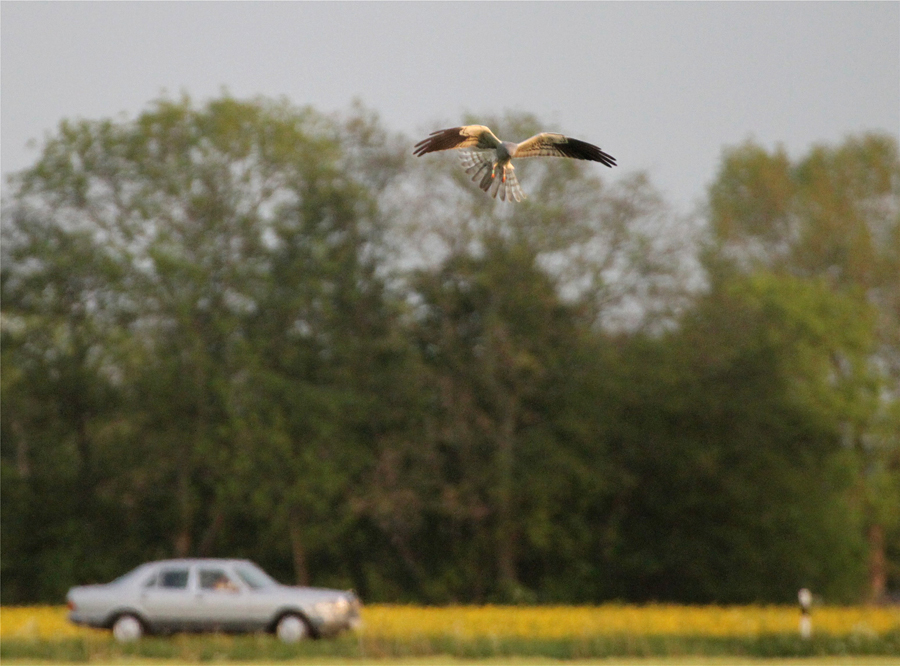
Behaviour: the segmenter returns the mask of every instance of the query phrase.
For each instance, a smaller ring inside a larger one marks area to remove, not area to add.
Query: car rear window
[[[189,575],[189,569],[173,569],[160,571],[157,582],[158,587],[173,589],[186,589]]]

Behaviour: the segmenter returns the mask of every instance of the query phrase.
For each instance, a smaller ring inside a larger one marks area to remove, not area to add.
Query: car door
[[[192,620],[191,567],[187,565],[169,565],[160,568],[157,572],[145,585],[141,593],[141,601],[145,615],[154,628],[162,630],[181,630],[191,628]]]
[[[197,570],[197,579],[196,604],[193,610],[195,623],[205,629],[212,630],[246,629],[249,621],[247,614],[247,592],[242,583],[225,566],[213,565],[198,565]]]

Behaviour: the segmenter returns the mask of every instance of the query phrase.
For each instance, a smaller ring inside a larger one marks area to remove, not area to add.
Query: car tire
[[[129,614],[123,614],[116,619],[112,626],[112,632],[115,639],[121,643],[137,641],[144,635],[144,628],[142,623],[136,616]]]
[[[309,629],[303,618],[296,614],[286,614],[278,622],[275,629],[275,633],[280,640],[285,643],[297,643],[303,640],[309,636]]]

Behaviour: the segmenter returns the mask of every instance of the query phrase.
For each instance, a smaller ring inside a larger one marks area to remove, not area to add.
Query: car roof
[[[147,562],[144,566],[157,565],[177,566],[196,565],[218,565],[241,564],[253,564],[249,560],[243,559],[219,558],[177,558]]]

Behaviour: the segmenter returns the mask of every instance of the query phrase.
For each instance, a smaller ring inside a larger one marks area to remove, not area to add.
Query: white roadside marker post
[[[803,639],[807,639],[811,638],[812,632],[812,626],[810,610],[812,603],[812,594],[809,589],[805,588],[798,591],[798,596],[801,612],[799,627],[800,635]]]

